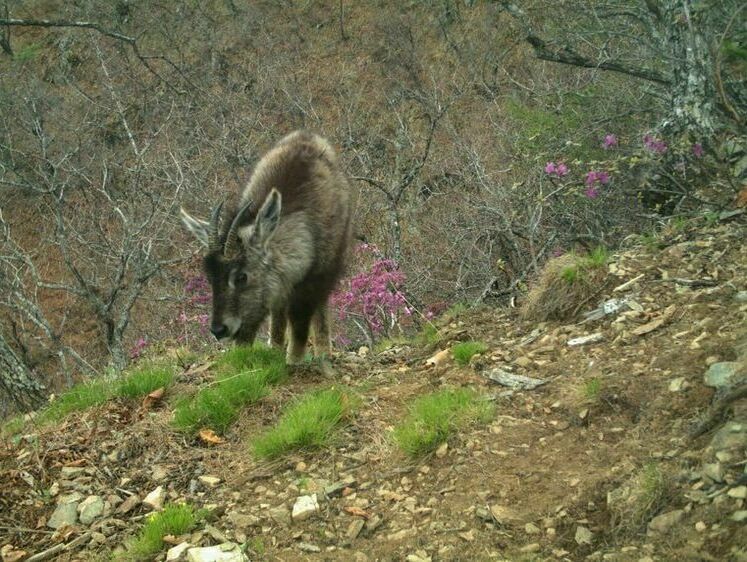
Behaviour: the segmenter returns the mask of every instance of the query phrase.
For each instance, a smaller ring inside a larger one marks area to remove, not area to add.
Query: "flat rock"
[[[547,383],[547,381],[511,373],[500,368],[496,368],[489,371],[483,375],[493,382],[517,390],[531,390]]]
[[[738,499],[747,499],[747,485],[739,485],[741,486],[736,486],[728,490],[727,495],[730,497]]]
[[[740,510],[735,512],[731,515],[730,519],[737,522],[742,522],[747,521],[747,510]]]
[[[206,487],[213,488],[217,487],[221,483],[221,479],[215,476],[207,475],[202,475],[198,477],[198,481]]]
[[[589,335],[573,338],[567,341],[567,346],[573,347],[596,343],[603,341],[604,337],[602,333],[594,333]]]
[[[239,530],[246,531],[252,527],[258,526],[260,522],[259,518],[250,514],[245,514],[235,511],[231,511],[227,513],[227,517],[234,527]]]
[[[101,516],[104,510],[104,501],[101,496],[93,495],[88,497],[79,504],[77,508],[81,524],[86,525],[90,525],[95,520]]]
[[[67,502],[65,503],[60,503],[55,510],[47,522],[47,526],[55,530],[64,526],[73,526],[77,521],[78,511],[77,513],[78,502]]]
[[[324,488],[324,495],[329,498],[340,496],[346,488],[354,488],[358,482],[352,477],[344,479],[329,485]]]
[[[311,495],[303,496],[298,497],[293,507],[292,514],[291,516],[293,521],[299,521],[307,519],[319,511],[319,506],[316,493]]]
[[[365,519],[357,518],[352,521],[348,527],[346,534],[347,540],[352,541],[356,539],[362,530],[365,524]]]
[[[576,543],[580,545],[588,544],[592,544],[593,538],[593,534],[588,528],[579,525],[576,529],[575,536],[574,538]]]
[[[731,421],[723,425],[713,436],[710,446],[716,451],[735,449],[739,449],[747,447],[747,423],[743,423]]]
[[[282,505],[269,509],[269,514],[272,519],[277,523],[287,527],[291,525],[291,514],[289,510],[284,506]]]
[[[510,525],[517,524],[522,522],[522,518],[516,511],[509,507],[496,504],[490,506],[490,512],[494,519],[501,525]]]
[[[141,503],[139,496],[133,495],[129,496],[117,507],[116,512],[120,514],[125,514],[131,511]]]
[[[166,495],[163,486],[159,486],[151,492],[143,499],[142,504],[152,509],[157,511],[162,510]]]
[[[682,520],[685,514],[684,510],[674,510],[654,517],[648,524],[648,529],[649,533],[658,533],[665,534],[675,525]]]
[[[718,388],[728,388],[733,386],[737,383],[739,366],[739,362],[719,362],[711,365],[706,372],[704,376],[704,381],[707,386]]]
[[[249,562],[249,558],[243,553],[237,544],[228,542],[216,546],[196,548],[190,548],[187,552],[187,560],[190,562]]]
[[[175,562],[184,559],[187,551],[192,545],[188,542],[183,542],[171,548],[167,551],[166,562]]]
[[[702,472],[701,470],[702,475],[715,482],[719,483],[723,482],[724,478],[724,473],[723,466],[719,463],[708,463],[703,465]]]

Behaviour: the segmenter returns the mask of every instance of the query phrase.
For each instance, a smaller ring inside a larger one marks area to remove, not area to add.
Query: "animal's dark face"
[[[219,252],[214,252],[205,256],[204,263],[205,273],[211,285],[213,298],[213,306],[211,324],[211,331],[218,340],[231,339],[241,343],[250,343],[254,340],[257,330],[269,312],[266,295],[267,280],[266,267],[260,255],[251,251],[235,259],[227,259]]]
[[[194,218],[182,209],[182,219],[186,226],[208,249],[203,264],[206,275],[212,287],[213,301],[213,310],[211,322],[211,331],[218,340],[233,340],[243,343],[251,343],[254,339],[259,326],[268,314],[269,278],[270,263],[272,258],[269,242],[278,224],[281,210],[281,195],[275,188],[268,195],[252,224],[242,225],[243,215],[253,207],[249,202],[237,213],[223,236],[218,234],[221,206],[217,206],[209,222]]]

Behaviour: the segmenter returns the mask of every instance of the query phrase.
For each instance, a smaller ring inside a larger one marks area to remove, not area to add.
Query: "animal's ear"
[[[182,208],[180,208],[180,215],[183,222],[186,227],[203,246],[207,247],[209,235],[208,233],[209,227],[209,222],[193,217]]]
[[[282,205],[280,192],[277,189],[273,188],[266,198],[256,217],[254,231],[255,241],[260,247],[264,247],[268,242],[274,233],[278,224],[281,212]]]

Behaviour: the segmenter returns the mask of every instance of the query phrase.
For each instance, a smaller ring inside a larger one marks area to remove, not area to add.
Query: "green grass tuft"
[[[219,362],[219,370],[223,373],[223,377],[190,398],[182,399],[177,403],[174,416],[174,424],[177,429],[193,433],[204,427],[209,427],[220,433],[225,432],[238,416],[242,407],[257,402],[269,393],[268,385],[280,382],[288,372],[282,351],[259,345],[249,347],[236,347],[226,353]]]
[[[583,387],[583,395],[586,400],[592,402],[596,402],[599,398],[601,391],[602,387],[602,383],[601,379],[595,377],[586,382]]]
[[[159,388],[170,386],[173,382],[174,376],[174,372],[173,367],[161,364],[157,364],[151,363],[140,366],[134,371],[126,375],[116,386],[115,391],[115,395],[120,397],[134,399],[144,396]]]
[[[431,323],[427,323],[417,335],[415,339],[415,343],[420,346],[435,346],[440,342],[441,336],[437,327]]]
[[[154,555],[160,552],[166,546],[162,538],[167,535],[182,535],[192,530],[198,523],[201,518],[201,514],[188,504],[172,504],[164,507],[163,511],[154,514],[148,517],[145,526],[134,540],[128,546],[128,551],[119,559],[137,561],[154,559]]]
[[[2,422],[0,426],[0,436],[5,437],[12,437],[22,432],[25,426],[25,423],[23,415],[19,415],[8,419]]]
[[[40,413],[39,418],[39,423],[47,423],[59,421],[70,413],[81,411],[100,405],[107,401],[112,396],[112,385],[108,381],[98,380],[82,383],[76,385],[56,398],[47,408]]]
[[[394,429],[394,439],[404,452],[412,456],[423,454],[435,449],[454,432],[476,421],[486,422],[492,417],[494,409],[493,405],[483,400],[473,391],[465,389],[444,390],[418,398],[412,405],[406,419]]]
[[[272,459],[294,450],[321,447],[327,443],[333,430],[349,413],[354,403],[349,393],[335,388],[314,392],[302,397],[285,411],[275,427],[256,439],[252,444],[253,453],[259,458]]]
[[[469,362],[472,356],[479,353],[483,353],[489,349],[487,345],[481,342],[468,341],[457,344],[451,348],[451,352],[454,359],[460,366],[466,366]]]
[[[609,260],[610,256],[606,248],[599,246],[593,250],[587,255],[581,258],[577,258],[573,264],[563,268],[560,273],[561,278],[569,284],[573,284],[586,278],[586,274],[588,271],[601,268],[605,266]]]

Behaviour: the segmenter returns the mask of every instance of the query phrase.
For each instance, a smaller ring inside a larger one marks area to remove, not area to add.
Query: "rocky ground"
[[[140,528],[145,517],[165,501],[184,501],[208,509],[208,518],[189,536],[169,537],[172,559],[179,559],[179,549],[237,543],[245,553],[225,547],[220,555],[201,559],[406,561],[445,560],[574,560],[651,561],[660,560],[747,560],[747,394],[745,390],[747,355],[747,258],[744,216],[716,226],[672,228],[649,246],[634,245],[612,256],[606,281],[585,311],[607,301],[606,308],[577,323],[532,323],[520,320],[514,309],[478,308],[460,314],[441,325],[438,347],[398,346],[382,352],[343,353],[334,361],[335,375],[303,373],[274,388],[270,396],[247,410],[222,443],[211,445],[184,437],[170,428],[171,397],[148,407],[113,401],[52,428],[27,427],[22,435],[4,439],[0,453],[0,544],[4,560],[104,560]],[[299,393],[342,381],[359,393],[363,403],[350,423],[339,432],[334,446],[264,464],[251,459],[246,439],[277,419],[279,408]],[[497,405],[492,422],[460,432],[428,457],[413,461],[397,450],[389,435],[413,398],[445,386],[472,386]],[[439,351],[465,339],[484,341],[489,350],[461,368],[447,358],[425,362]],[[206,359],[186,369],[172,393],[210,381],[210,362]],[[493,380],[511,381],[512,373],[545,382],[531,389],[510,388]]]

